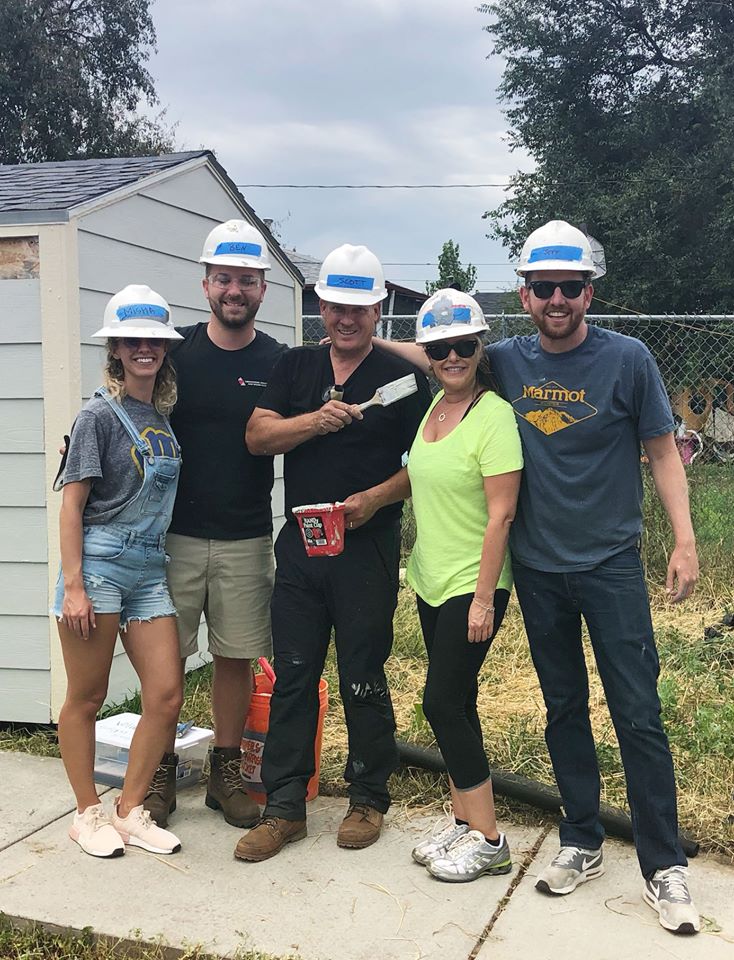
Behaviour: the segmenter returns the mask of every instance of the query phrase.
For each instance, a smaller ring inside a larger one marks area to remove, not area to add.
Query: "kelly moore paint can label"
[[[335,556],[343,552],[344,542],[344,505],[340,503],[324,503],[294,507],[292,511],[298,521],[306,551],[308,556]]]

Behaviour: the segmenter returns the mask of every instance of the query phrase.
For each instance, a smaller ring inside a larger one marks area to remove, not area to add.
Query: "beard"
[[[570,311],[562,322],[553,320],[547,317],[544,310],[531,313],[531,318],[540,332],[550,340],[562,340],[571,337],[579,328],[585,317],[585,312],[581,309]]]
[[[237,315],[225,313],[225,305],[218,301],[210,300],[210,307],[212,312],[223,326],[229,329],[240,329],[253,322],[256,316],[260,305],[259,302],[238,304],[232,305],[240,311]]]

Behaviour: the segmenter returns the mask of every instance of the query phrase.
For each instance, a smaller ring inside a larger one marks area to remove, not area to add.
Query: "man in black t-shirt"
[[[244,443],[244,429],[275,364],[287,348],[255,327],[255,318],[266,291],[264,271],[271,268],[263,235],[245,221],[231,220],[214,228],[206,239],[201,260],[206,266],[203,288],[211,310],[209,321],[178,329],[183,336],[172,356],[177,371],[178,401],[171,420],[182,450],[182,470],[166,547],[170,557],[168,582],[177,611],[182,661],[196,652],[199,624],[204,612],[214,669],[212,700],[215,734],[206,806],[222,810],[226,822],[242,827],[254,824],[260,809],[244,792],[240,775],[240,742],[252,691],[252,659],[271,654],[269,603],[273,579],[271,491],[273,483],[273,457],[254,457]],[[175,804],[175,756],[172,744],[154,778],[145,806],[162,827]]]
[[[248,424],[247,443],[252,452],[264,455],[284,453],[286,523],[276,542],[277,570],[271,608],[276,679],[262,769],[268,799],[261,823],[240,839],[234,855],[243,860],[260,861],[277,854],[284,844],[306,836],[305,803],[308,782],[314,772],[314,744],[318,715],[318,688],[332,628],[335,634],[341,693],[350,742],[345,777],[349,784],[349,807],[336,841],[344,848],[364,848],[378,839],[383,815],[390,805],[386,781],[396,765],[395,722],[384,667],[392,646],[392,620],[397,598],[401,507],[410,489],[402,459],[431,400],[427,380],[412,364],[371,346],[386,288],[380,262],[367,248],[344,245],[325,258],[316,289],[330,345],[292,349],[280,359]],[[308,557],[291,508],[300,504],[344,501],[347,532],[343,552],[335,557]],[[357,405],[372,398],[377,387],[414,373],[418,391],[386,407],[373,407],[361,412]]]

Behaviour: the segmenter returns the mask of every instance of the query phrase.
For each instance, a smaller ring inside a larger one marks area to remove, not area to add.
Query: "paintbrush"
[[[369,407],[378,405],[383,406],[389,405],[416,392],[418,388],[415,375],[411,374],[386,384],[378,388],[371,399],[358,405],[358,408],[363,411]]]

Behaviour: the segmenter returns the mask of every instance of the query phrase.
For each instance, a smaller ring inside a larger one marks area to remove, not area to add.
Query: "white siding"
[[[50,691],[46,562],[47,554],[43,409],[43,373],[41,335],[40,284],[38,279],[10,279],[0,281],[0,531],[0,712],[0,721],[48,722],[50,718]]]
[[[15,398],[19,399],[42,398],[43,394],[42,356],[40,344],[2,344],[0,348],[0,399]]]
[[[2,562],[0,566],[0,610],[4,616],[48,616],[49,601],[48,592],[47,565],[43,563],[29,562]],[[0,719],[4,719],[0,711]]]
[[[194,170],[184,172],[144,189],[142,193],[171,205],[183,208],[208,220],[210,229],[218,223],[234,218],[243,218],[243,213],[209,167],[201,166]],[[199,241],[203,242],[206,230]]]
[[[0,670],[9,669],[50,669],[50,660],[48,637],[48,616],[0,616]],[[8,719],[3,713],[2,719]]]
[[[51,721],[50,693],[50,674],[48,670],[0,669],[0,716],[3,721],[16,721],[28,723],[47,723]]]
[[[22,506],[45,507],[45,459],[43,454],[0,453],[0,506],[5,507],[18,507]]]
[[[84,403],[103,382],[103,369],[106,357],[106,350],[102,342],[93,341],[89,344],[82,344],[80,348],[81,356],[82,388],[82,399]]]
[[[0,344],[15,343],[41,343],[41,329],[39,287],[39,281],[34,278],[24,280],[0,280]]]
[[[0,506],[0,528],[3,532],[0,542],[0,562],[43,563],[47,560],[47,543],[46,512],[44,507],[10,507]]]
[[[44,453],[43,404],[42,399],[0,399],[0,454],[8,452],[23,453]],[[0,470],[2,464],[0,458]]]

